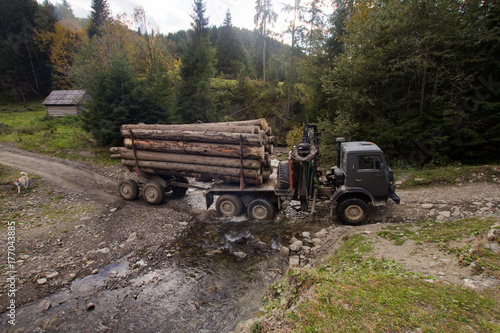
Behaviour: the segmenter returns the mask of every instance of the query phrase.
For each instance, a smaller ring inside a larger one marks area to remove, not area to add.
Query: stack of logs
[[[121,133],[124,138],[124,147],[114,147],[110,149],[113,158],[121,159],[122,164],[132,170],[137,168],[143,172],[153,174],[200,178],[205,179],[220,179],[226,182],[240,182],[242,173],[245,183],[259,185],[269,178],[272,172],[269,156],[273,151],[274,139],[271,135],[271,129],[263,118],[246,121],[198,124],[168,125],[150,125],[142,124],[121,126]]]

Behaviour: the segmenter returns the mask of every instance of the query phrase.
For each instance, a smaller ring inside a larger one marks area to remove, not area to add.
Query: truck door
[[[389,185],[389,175],[386,163],[382,155],[376,154],[359,154],[355,160],[354,177],[354,186],[364,188],[370,191],[374,197],[382,197],[388,195]]]

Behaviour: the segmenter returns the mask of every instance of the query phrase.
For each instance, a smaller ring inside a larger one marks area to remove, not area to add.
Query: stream
[[[144,259],[137,260],[133,253],[110,264],[95,274],[73,281],[71,285],[44,299],[24,305],[17,309],[15,328],[8,325],[5,312],[2,316],[1,331],[36,332],[121,332],[129,331],[139,332],[231,332],[237,324],[255,316],[268,286],[281,277],[288,267],[288,258],[283,257],[278,250],[283,242],[290,239],[297,225],[282,218],[272,222],[260,223],[244,221],[226,221],[218,220],[197,223],[183,242],[167,253],[163,261],[151,268]]]

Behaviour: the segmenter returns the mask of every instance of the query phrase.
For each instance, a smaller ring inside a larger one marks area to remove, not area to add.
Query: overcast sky
[[[153,19],[159,28],[160,32],[165,34],[172,32],[189,29],[192,21],[191,16],[193,5],[193,0],[107,0],[113,16],[124,13],[132,19],[133,9],[138,6],[143,6],[148,16]],[[232,16],[233,26],[254,30],[255,0],[205,0],[206,6],[206,14],[209,18],[209,25],[222,26],[226,12],[229,8]],[[91,0],[67,0],[71,7],[76,17],[87,17],[90,12]],[[282,12],[283,3],[293,3],[293,0],[273,0],[273,10],[278,13],[280,22],[284,20],[285,13]],[[53,4],[62,3],[62,0],[48,0]],[[278,23],[276,28],[284,23]],[[44,0],[38,0],[39,4]]]

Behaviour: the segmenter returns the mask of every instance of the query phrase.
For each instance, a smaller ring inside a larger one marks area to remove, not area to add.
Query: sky
[[[146,14],[155,22],[161,33],[167,34],[171,32],[190,29],[193,0],[107,0],[113,16],[125,13],[129,18],[133,18],[133,9],[138,6],[142,6],[145,10]],[[233,26],[253,30],[255,27],[254,23],[255,7],[255,0],[205,0],[206,6],[206,14],[209,19],[209,25],[222,26],[228,8],[231,13]],[[75,16],[84,18],[88,16],[90,12],[91,0],[67,0],[73,11]],[[285,13],[282,12],[283,3],[293,3],[293,0],[273,0],[273,9],[279,16],[276,28],[280,26],[284,26],[284,19]],[[63,0],[48,0],[53,4],[60,4]],[[39,3],[44,1],[38,0]]]

